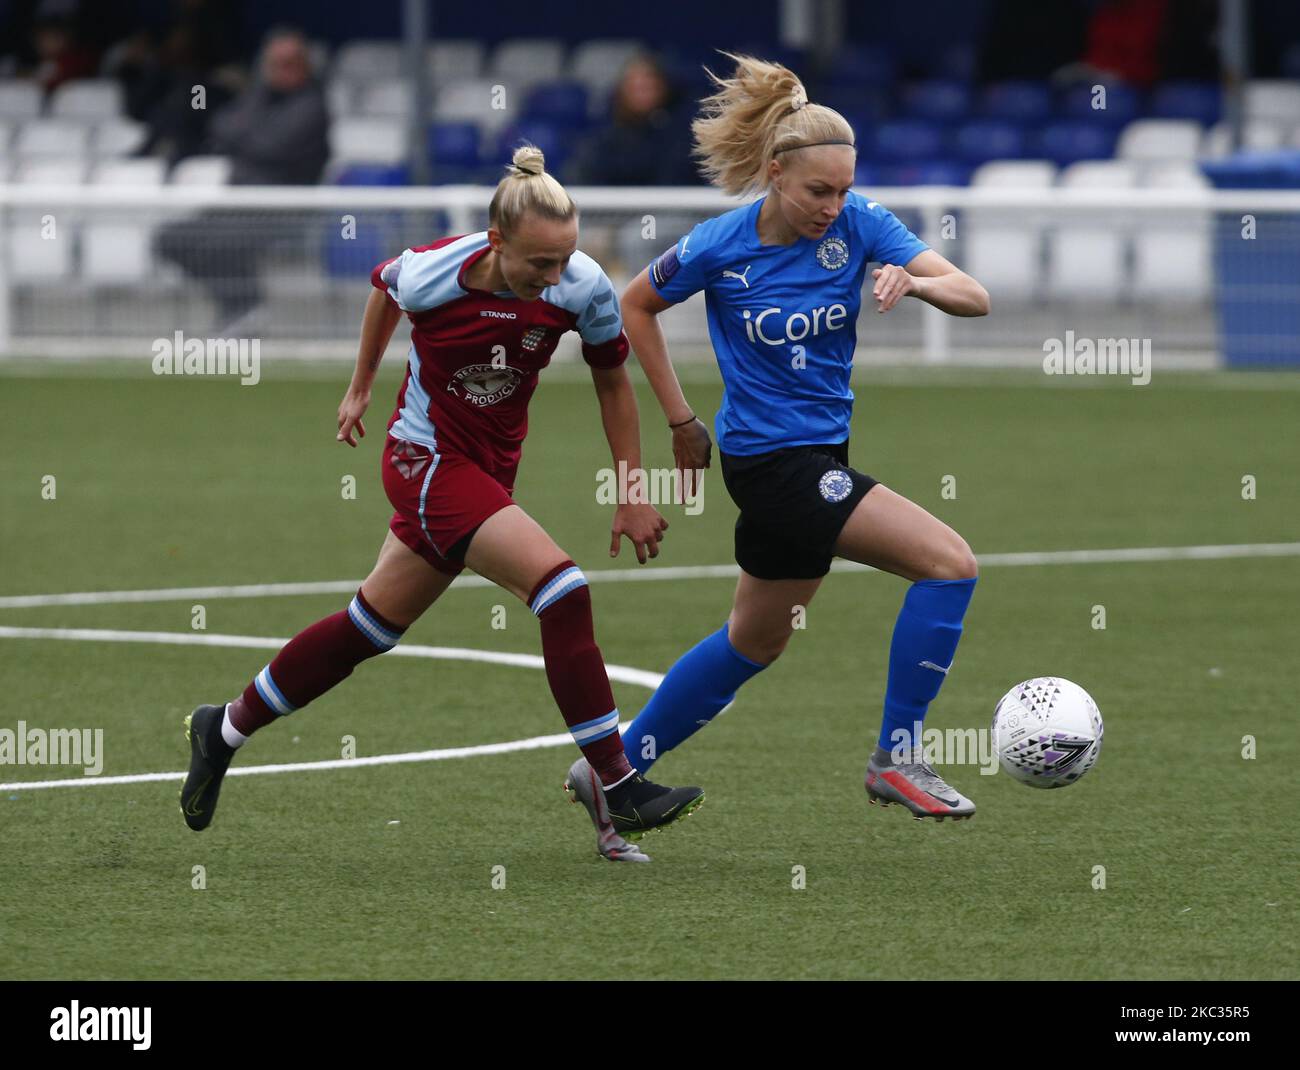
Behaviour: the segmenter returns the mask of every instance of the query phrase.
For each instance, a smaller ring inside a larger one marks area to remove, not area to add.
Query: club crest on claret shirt
[[[520,383],[520,373],[511,367],[488,364],[477,364],[460,368],[448,383],[447,391],[479,407],[492,405],[510,396]]]

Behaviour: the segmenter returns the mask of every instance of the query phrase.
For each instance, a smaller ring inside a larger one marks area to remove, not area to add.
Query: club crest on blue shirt
[[[848,262],[849,256],[846,242],[841,237],[827,237],[818,246],[816,250],[816,257],[820,265],[827,270],[835,270],[841,268]]]
[[[819,482],[819,492],[826,501],[833,503],[844,501],[852,491],[853,485],[851,477],[842,470],[832,470],[823,474]]]

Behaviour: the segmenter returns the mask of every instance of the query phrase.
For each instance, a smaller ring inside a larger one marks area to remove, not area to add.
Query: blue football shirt
[[[700,223],[650,265],[649,278],[663,300],[678,303],[704,289],[709,331],[724,383],[724,400],[714,424],[719,449],[729,454],[750,455],[793,446],[844,441],[849,435],[853,396],[849,384],[864,277],[869,263],[905,265],[928,247],[883,206],[851,191],[838,218],[820,239],[799,238],[790,246],[760,244],[756,227],[763,199]]]

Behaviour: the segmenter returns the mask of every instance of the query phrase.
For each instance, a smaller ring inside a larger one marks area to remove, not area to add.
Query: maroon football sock
[[[585,577],[573,561],[566,561],[549,571],[529,596],[529,606],[539,618],[546,671],[553,696],[578,745],[606,787],[617,783],[632,773],[618,732],[619,712],[616,708],[601,652],[595,641],[590,596]]]
[[[348,608],[313,624],[292,639],[229,706],[230,724],[245,737],[276,719],[304,706],[349,676],[357,665],[392,648],[400,639],[405,629],[399,628],[378,614],[359,591]]]

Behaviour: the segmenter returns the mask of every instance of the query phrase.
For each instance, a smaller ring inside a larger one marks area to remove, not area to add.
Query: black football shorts
[[[742,569],[759,579],[811,579],[826,575],[833,559],[835,542],[853,510],[878,480],[848,466],[848,441],[837,444],[797,446],[757,455],[734,455],[719,453],[724,482],[740,513],[735,530],[735,557]]]

